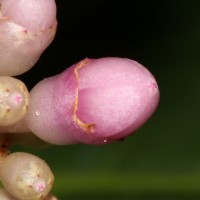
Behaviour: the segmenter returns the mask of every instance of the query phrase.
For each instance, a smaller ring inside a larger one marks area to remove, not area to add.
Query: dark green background
[[[53,190],[60,200],[105,199],[143,200],[172,199],[200,199],[200,129],[199,110],[200,94],[199,90],[200,60],[199,52],[200,38],[200,1],[186,0],[151,1],[147,0],[140,1],[89,0],[73,0],[57,1],[58,7],[58,19],[59,23],[58,30],[55,40],[32,70],[19,77],[27,83],[30,88],[40,80],[46,77],[59,73],[72,64],[86,57],[95,58],[109,56],[127,57],[138,61],[147,67],[155,76],[160,87],[161,97],[159,108],[150,120],[134,135],[128,138],[123,142],[118,142],[103,146],[93,146],[81,145],[57,147],[52,147],[44,150],[20,149],[26,151],[32,151],[46,160],[55,172],[55,184]]]

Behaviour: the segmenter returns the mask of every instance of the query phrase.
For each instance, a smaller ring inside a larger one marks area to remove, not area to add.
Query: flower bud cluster
[[[57,198],[50,194],[54,179],[53,173],[46,163],[38,157],[31,154],[22,152],[10,153],[8,149],[10,145],[15,143],[29,145],[35,143],[38,145],[50,144],[63,145],[81,143],[97,145],[110,143],[114,141],[122,140],[133,133],[139,128],[149,119],[156,109],[159,101],[159,91],[157,83],[153,75],[142,65],[132,60],[126,58],[110,57],[95,59],[86,58],[76,63],[60,74],[41,81],[29,93],[24,83],[17,79],[12,77],[23,73],[29,70],[37,61],[43,52],[53,40],[56,32],[57,25],[55,0],[0,0],[0,180],[4,188],[0,190],[0,200],[57,200]]]
[[[23,73],[30,69],[37,61],[42,53],[53,40],[56,32],[57,23],[56,16],[56,9],[55,0],[39,0],[35,1],[31,0],[4,0],[0,0],[0,180],[4,188],[0,189],[0,200],[56,200],[56,197],[49,194],[53,184],[54,178],[53,173],[45,162],[38,157],[31,154],[21,152],[11,153],[10,155],[9,148],[10,144],[27,140],[35,141],[27,134],[21,134],[18,138],[15,133],[27,131],[26,125],[22,122],[29,109],[30,100],[30,96],[25,84],[19,80],[12,77]]]

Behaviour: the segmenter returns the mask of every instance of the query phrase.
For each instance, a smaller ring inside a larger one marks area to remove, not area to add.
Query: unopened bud
[[[42,200],[47,196],[51,189],[53,184],[54,178],[53,174],[47,164],[40,158],[28,153],[16,152],[18,153],[13,153],[6,157],[0,169],[0,178],[6,190],[15,197],[21,200]]]
[[[18,79],[6,76],[1,76],[0,79],[0,126],[4,126],[13,124],[17,122],[22,119],[25,115],[28,109],[29,103],[29,93],[24,83],[19,80]]]

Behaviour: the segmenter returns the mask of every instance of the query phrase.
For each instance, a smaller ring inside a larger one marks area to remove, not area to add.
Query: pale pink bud
[[[151,73],[144,67],[138,63],[129,59],[119,58],[111,58],[91,59],[85,59],[69,68],[61,74],[44,80],[37,84],[31,92],[31,100],[30,110],[27,115],[26,121],[30,130],[43,140],[55,144],[68,144],[77,143],[100,144],[107,143],[124,138],[131,134],[144,124],[154,112],[158,104],[159,98],[159,90],[155,79]]]
[[[56,9],[55,0],[0,0],[0,75],[11,75],[9,76],[17,75],[23,73],[28,70],[36,63],[40,56],[47,47],[52,41],[55,35],[57,22],[56,19]]]

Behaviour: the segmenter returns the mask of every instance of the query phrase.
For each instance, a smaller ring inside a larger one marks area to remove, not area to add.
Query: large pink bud
[[[31,131],[44,140],[50,143],[57,144],[67,144],[78,143],[99,144],[108,143],[113,141],[122,139],[131,134],[144,124],[156,109],[159,99],[159,90],[155,79],[151,73],[144,67],[137,62],[127,59],[109,57],[111,58],[91,59],[85,59],[67,69],[61,74],[44,80],[37,84],[31,92],[31,103],[29,112],[26,118],[26,122]]]
[[[55,0],[0,0],[0,75],[17,75],[23,73],[28,70],[36,63],[40,56],[47,47],[52,41],[55,35],[57,23],[56,18],[56,9]]]

